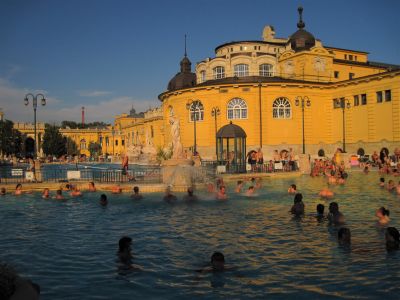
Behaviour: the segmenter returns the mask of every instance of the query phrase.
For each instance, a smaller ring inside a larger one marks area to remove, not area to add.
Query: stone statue
[[[172,114],[171,114],[169,118],[169,121],[171,125],[171,133],[172,143],[173,153],[172,158],[176,159],[180,159],[183,158],[183,147],[181,142],[180,131],[180,123],[178,118]]]

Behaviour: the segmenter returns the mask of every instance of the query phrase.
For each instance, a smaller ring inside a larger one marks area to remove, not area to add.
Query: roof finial
[[[184,38],[184,47],[185,45],[184,50],[185,48],[184,56],[187,57],[186,41],[187,36],[185,33]]]
[[[302,17],[303,7],[299,6],[298,8],[299,18],[299,23],[298,21],[297,26],[299,29],[303,29],[305,27],[305,23],[303,22]]]

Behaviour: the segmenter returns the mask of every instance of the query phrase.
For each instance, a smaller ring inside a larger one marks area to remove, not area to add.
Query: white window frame
[[[272,77],[273,75],[273,65],[271,64],[266,64],[268,63],[259,65],[259,76],[268,77]]]
[[[234,76],[237,77],[244,77],[249,76],[249,65],[247,64],[238,64],[234,65]]]
[[[222,66],[217,66],[213,68],[213,71],[214,79],[220,79],[225,78],[225,68]]]
[[[248,107],[246,101],[240,98],[233,98],[228,102],[227,107],[227,120],[243,119],[247,119],[248,117]]]
[[[196,122],[203,121],[204,119],[204,107],[201,101],[200,100],[196,100],[191,103],[189,113],[189,122],[194,122],[194,119],[196,115]],[[198,107],[197,112],[195,109],[196,105]]]
[[[291,119],[292,117],[292,112],[291,105],[289,99],[288,99],[284,97],[280,97],[276,99],[275,99],[272,106],[272,115],[273,119]]]

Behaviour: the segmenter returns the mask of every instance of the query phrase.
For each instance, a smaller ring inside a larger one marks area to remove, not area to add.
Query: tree
[[[64,137],[66,146],[66,151],[67,155],[77,155],[79,153],[77,144],[76,144],[74,140],[69,137]]]
[[[23,138],[21,132],[13,128],[13,122],[9,120],[1,121],[0,122],[0,150],[1,154],[21,156],[22,150]]]
[[[47,125],[45,129],[45,132],[43,138],[43,145],[42,143],[43,152],[47,155],[53,155],[57,157],[59,157],[67,153],[66,145],[66,141],[63,137],[59,131],[59,129],[57,126]]]
[[[88,149],[90,153],[90,156],[93,157],[97,159],[100,154],[101,156],[102,149],[100,144],[96,142],[90,142],[89,145]]]

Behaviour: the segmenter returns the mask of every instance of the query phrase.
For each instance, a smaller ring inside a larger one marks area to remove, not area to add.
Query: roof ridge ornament
[[[301,6],[298,7],[299,19],[299,23],[298,21],[297,26],[299,29],[303,29],[305,27],[305,23],[303,22],[302,17],[303,7]]]

